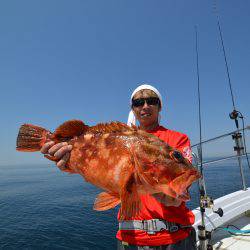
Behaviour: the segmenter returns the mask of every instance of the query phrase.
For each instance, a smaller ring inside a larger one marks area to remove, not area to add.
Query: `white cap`
[[[138,86],[133,92],[130,98],[130,105],[132,105],[132,100],[135,94],[141,90],[148,89],[148,90],[152,90],[158,97],[160,101],[160,102],[162,108],[162,97],[159,91],[154,87],[150,85],[146,84],[141,84],[143,85]],[[136,118],[132,110],[129,113],[127,124],[129,126],[135,125],[136,123]]]

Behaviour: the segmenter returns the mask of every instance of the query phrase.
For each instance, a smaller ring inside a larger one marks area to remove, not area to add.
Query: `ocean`
[[[54,164],[49,162],[48,165],[30,165],[0,166],[0,249],[116,249],[116,240],[115,236],[118,227],[116,217],[118,208],[103,212],[94,211],[92,208],[96,195],[101,191],[90,184],[85,182],[81,176],[60,172]],[[241,189],[241,184],[239,168],[235,160],[231,160],[204,168],[204,174],[206,182],[207,191],[214,199],[234,191]],[[198,206],[198,196],[197,185],[195,182],[190,190],[192,200],[186,204],[192,209]],[[246,175],[247,186],[250,186],[250,170],[245,164],[244,171]]]

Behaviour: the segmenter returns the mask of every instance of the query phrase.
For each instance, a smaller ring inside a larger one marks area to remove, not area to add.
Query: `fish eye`
[[[179,151],[175,150],[174,150],[170,152],[170,157],[178,162],[182,162],[183,158],[183,156]]]

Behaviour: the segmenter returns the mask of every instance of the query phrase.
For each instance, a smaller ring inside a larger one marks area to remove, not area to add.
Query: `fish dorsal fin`
[[[57,128],[53,134],[54,137],[58,139],[64,138],[68,138],[69,139],[75,137],[73,136],[78,136],[84,133],[88,130],[89,126],[85,125],[81,120],[71,120],[65,122]]]
[[[122,132],[131,131],[131,132],[136,130],[136,128],[132,128],[125,124],[120,122],[113,122],[109,123],[101,123],[94,126],[89,129],[89,132],[98,133],[105,133],[118,132]]]

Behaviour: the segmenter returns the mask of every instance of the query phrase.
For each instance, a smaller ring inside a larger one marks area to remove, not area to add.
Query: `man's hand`
[[[68,143],[66,142],[58,143],[56,144],[52,141],[48,141],[50,142],[45,143],[41,149],[41,153],[46,154],[47,154],[50,156],[54,157],[58,160],[56,164],[59,169],[64,170],[66,169],[66,164],[70,157],[70,152],[72,149],[72,145],[68,145]]]
[[[158,194],[153,194],[153,197],[158,201],[162,203],[166,206],[173,206],[177,207],[181,205],[180,204],[183,202],[179,200],[171,197],[167,195],[166,195],[163,193],[156,193]]]

